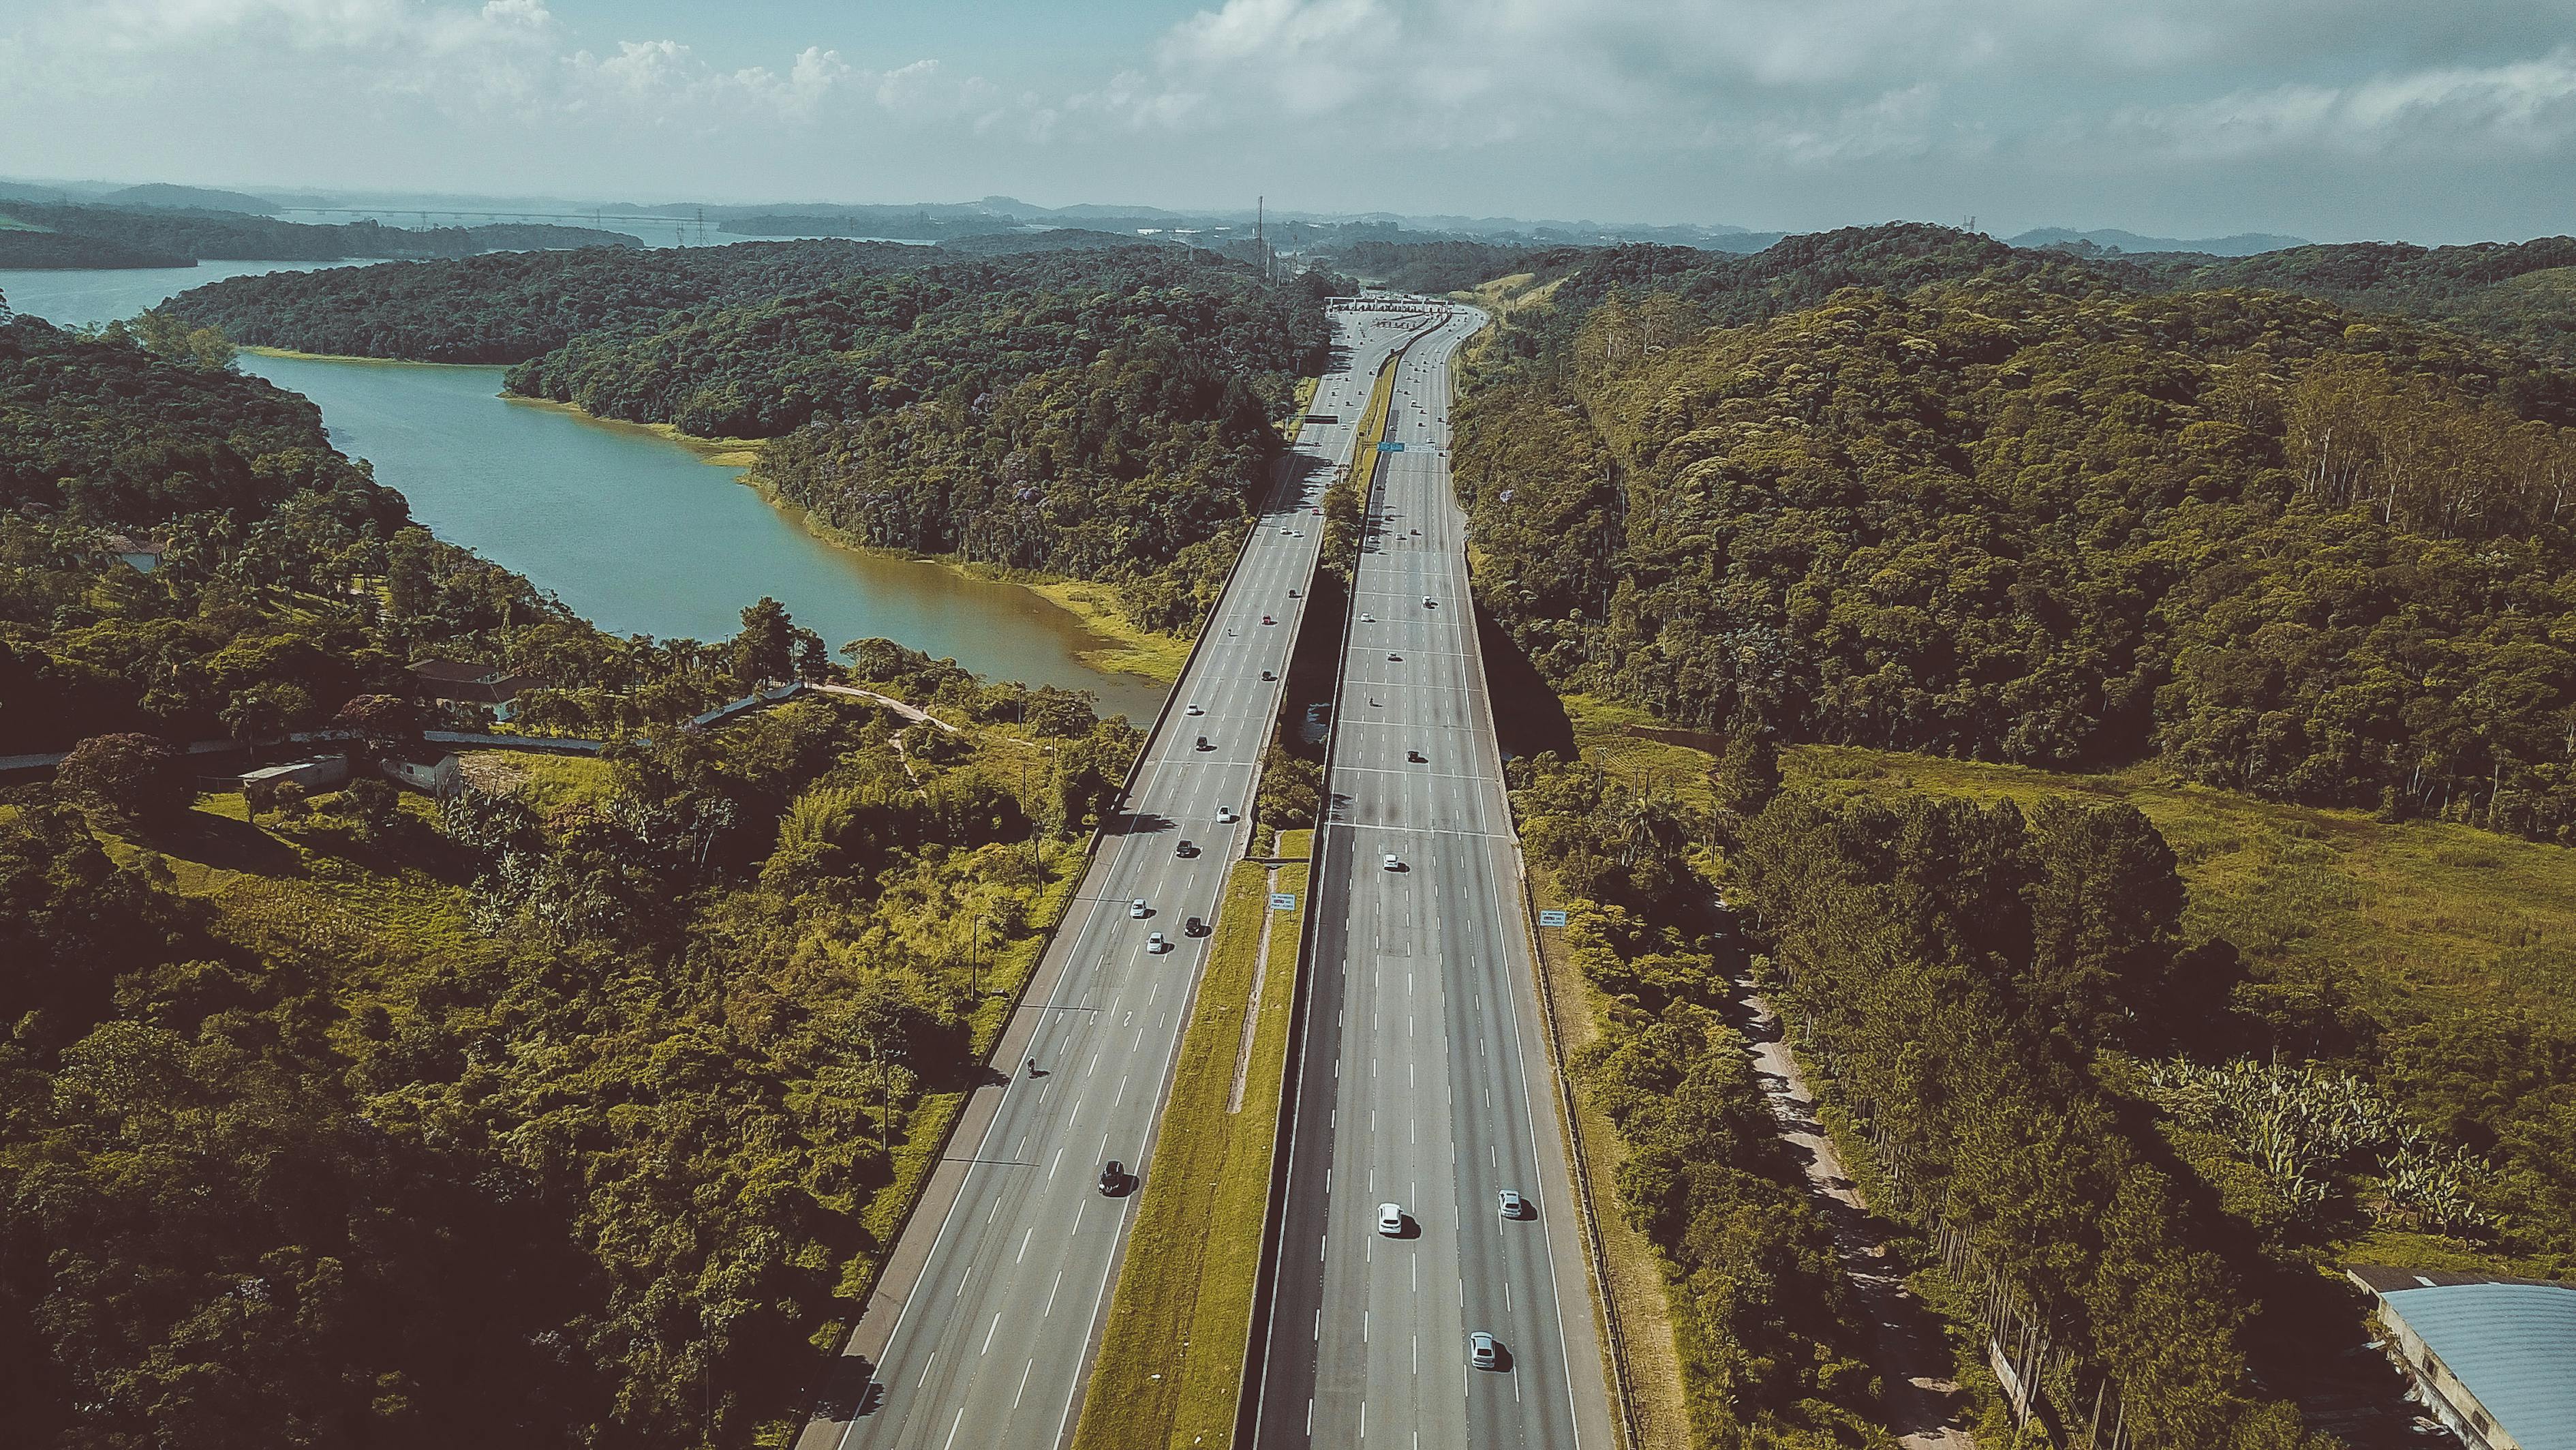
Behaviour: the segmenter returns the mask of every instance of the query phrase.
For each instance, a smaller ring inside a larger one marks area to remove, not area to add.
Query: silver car
[[[1469,1336],[1470,1363],[1474,1368],[1491,1370],[1499,1368],[1502,1350],[1498,1340],[1488,1332],[1476,1331]]]
[[[1522,1197],[1516,1190],[1504,1189],[1498,1192],[1498,1213],[1503,1218],[1516,1220],[1526,1216],[1526,1206]]]

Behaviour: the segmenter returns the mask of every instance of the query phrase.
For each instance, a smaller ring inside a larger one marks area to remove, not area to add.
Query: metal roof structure
[[[2498,1427],[2524,1450],[2576,1450],[2576,1286],[2527,1282],[2466,1282],[2382,1290],[2382,1301],[2475,1397]]]

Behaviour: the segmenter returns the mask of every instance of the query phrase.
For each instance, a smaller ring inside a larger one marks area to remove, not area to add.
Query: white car
[[[1149,933],[1146,949],[1149,954],[1160,954],[1170,949],[1170,944],[1160,932]]]
[[[1237,812],[1229,805],[1220,805],[1216,812],[1216,820],[1220,823],[1231,824],[1238,820]]]
[[[1384,870],[1391,872],[1403,870],[1401,861],[1395,853],[1386,853],[1383,857],[1382,865]]]
[[[1505,1189],[1498,1191],[1498,1212],[1500,1217],[1516,1220],[1525,1216],[1526,1208],[1522,1197],[1516,1190]]]
[[[1190,703],[1185,708],[1185,714],[1189,716],[1203,716],[1205,712],[1202,706],[1196,703]]]
[[[1382,1236],[1399,1237],[1403,1234],[1405,1225],[1404,1215],[1400,1205],[1392,1202],[1381,1204],[1378,1209],[1377,1230]]]
[[[1490,1370],[1500,1367],[1500,1346],[1495,1337],[1488,1332],[1478,1331],[1470,1334],[1470,1362],[1473,1368]]]
[[[1127,914],[1134,919],[1144,919],[1150,915],[1146,900],[1141,897],[1131,900]]]
[[[1365,613],[1360,614],[1360,622],[1367,623],[1375,623],[1373,614]]]

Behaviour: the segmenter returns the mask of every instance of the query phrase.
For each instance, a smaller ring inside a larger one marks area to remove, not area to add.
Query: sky
[[[2249,231],[2442,243],[2576,232],[2576,0],[1283,0],[899,3],[865,0],[0,0],[0,174],[18,177],[659,201],[950,201],[1003,193],[1034,202],[1291,209],[1715,224],[1793,231],[1900,218],[1976,224],[1998,236],[2045,224],[2190,237]]]

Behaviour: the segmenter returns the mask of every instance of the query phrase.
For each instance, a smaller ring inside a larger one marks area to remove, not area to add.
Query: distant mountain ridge
[[[2281,234],[2247,233],[2191,240],[2146,236],[2119,229],[2097,229],[2081,231],[2060,227],[2030,229],[2009,239],[2009,245],[2032,249],[2082,244],[2127,253],[2197,253],[2226,257],[2239,257],[2312,245],[2307,239]]]
[[[109,192],[94,199],[92,204],[111,207],[230,212],[261,216],[271,215],[279,209],[279,204],[263,197],[233,191],[160,183],[148,183]]]

